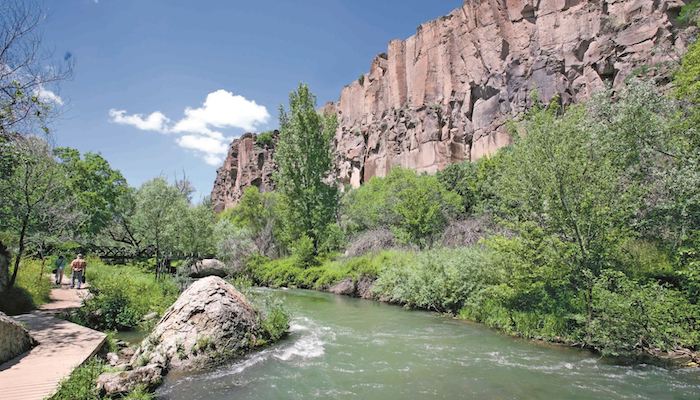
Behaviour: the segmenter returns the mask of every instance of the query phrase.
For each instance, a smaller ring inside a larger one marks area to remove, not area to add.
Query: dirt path
[[[54,394],[60,382],[69,376],[71,372],[99,350],[106,339],[106,334],[54,317],[60,311],[80,307],[82,299],[88,294],[87,290],[69,289],[67,285],[51,290],[51,301],[32,313],[13,317],[22,322],[39,344],[30,351],[0,366],[0,397],[4,400],[42,400]]]

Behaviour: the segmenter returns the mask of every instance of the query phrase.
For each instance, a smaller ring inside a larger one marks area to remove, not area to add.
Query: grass
[[[319,290],[326,289],[336,283],[348,278],[355,280],[365,276],[375,279],[386,265],[394,263],[402,263],[410,259],[410,253],[394,250],[387,250],[368,254],[358,257],[333,259],[323,261],[319,266],[305,267],[295,256],[274,260],[270,260],[264,257],[253,258],[248,265],[248,271],[255,283],[272,287],[294,287]]]
[[[56,394],[52,396],[49,400],[98,400],[102,398],[97,390],[96,381],[100,374],[109,370],[106,364],[99,357],[92,357],[86,363],[74,370],[68,378],[62,381]],[[154,400],[155,396],[147,391],[144,387],[138,387],[121,399],[126,400]]]
[[[48,261],[44,267],[42,276],[40,276],[41,272],[41,260],[29,260],[21,261],[15,285],[8,294],[0,298],[0,310],[10,315],[15,315],[28,312],[49,301],[49,296],[51,288],[51,267]]]
[[[82,307],[71,314],[70,318],[73,322],[99,330],[131,330],[140,325],[143,318],[146,314],[153,312],[161,314],[176,300],[179,294],[179,288],[173,277],[166,276],[160,280],[156,280],[154,274],[135,265],[108,265],[101,262],[97,259],[88,260],[87,279],[91,286],[89,290],[94,295],[85,302]]]
[[[95,382],[98,376],[105,371],[105,363],[98,358],[93,357],[81,366],[74,370],[68,378],[61,382],[58,392],[49,400],[74,400],[78,399],[85,400],[99,400],[100,398]]]

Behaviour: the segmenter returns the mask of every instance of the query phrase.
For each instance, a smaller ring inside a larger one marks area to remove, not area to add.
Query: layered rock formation
[[[636,67],[676,61],[686,45],[676,35],[673,23],[683,2],[676,0],[469,0],[447,16],[421,25],[415,35],[405,40],[391,41],[387,53],[374,58],[369,73],[343,89],[339,102],[335,105],[340,123],[335,140],[339,179],[356,187],[373,176],[384,176],[395,165],[431,173],[455,162],[478,159],[509,143],[504,123],[526,110],[531,101],[531,92],[536,91],[542,101],[549,101],[557,94],[565,104],[588,97],[607,85],[618,88]]]
[[[258,135],[248,133],[234,140],[231,144],[226,158],[223,165],[219,168],[211,195],[212,204],[217,212],[231,207],[237,203],[246,187],[255,186],[264,192],[273,189],[272,176],[275,169],[273,158],[274,148],[277,132],[275,132],[264,142],[258,142]]]
[[[374,58],[368,73],[343,89],[339,101],[325,107],[338,113],[339,125],[334,142],[339,182],[357,187],[372,176],[385,176],[392,167],[401,166],[432,174],[454,162],[480,159],[511,142],[504,123],[525,111],[532,102],[532,91],[545,103],[557,96],[566,104],[586,98],[609,85],[617,89],[640,67],[677,63],[685,48],[684,34],[674,25],[683,0],[466,0],[462,6],[446,16],[421,25],[414,36],[390,42],[387,52]],[[253,149],[254,139],[242,139],[233,143],[229,157],[220,171],[212,196],[219,208],[233,205],[240,196],[242,185],[249,184],[269,188],[265,181],[273,164],[257,163],[263,166],[255,170],[255,159],[260,153]]]

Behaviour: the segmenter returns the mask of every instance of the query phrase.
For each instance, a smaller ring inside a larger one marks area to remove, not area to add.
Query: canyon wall
[[[273,159],[274,149],[274,142],[278,133],[276,131],[272,136],[272,143],[259,143],[257,134],[248,133],[234,140],[229,147],[229,151],[223,165],[217,171],[216,179],[211,194],[211,199],[214,209],[219,212],[236,205],[247,187],[255,186],[264,192],[273,189],[272,176],[276,168]]]
[[[337,173],[340,182],[356,187],[374,176],[385,176],[392,167],[401,166],[432,174],[452,163],[483,157],[510,143],[504,124],[531,106],[533,91],[541,101],[547,102],[557,95],[564,104],[576,102],[609,85],[617,89],[643,66],[675,65],[685,50],[685,32],[674,25],[683,0],[469,0],[449,15],[421,25],[414,36],[390,42],[387,51],[374,59],[368,72],[342,90],[339,101],[324,107],[337,112],[339,125],[334,141]],[[245,153],[254,143],[240,138],[232,144],[231,153],[218,175],[212,199],[225,195],[219,203],[227,207],[235,203],[244,185],[253,184],[268,189],[271,164],[251,162],[259,153]]]
[[[684,50],[684,40],[679,40],[674,28],[675,18],[684,2],[673,0],[467,0],[461,7],[444,17],[421,25],[414,37],[390,42],[386,53],[375,58],[368,73],[342,90],[340,100],[334,105],[339,117],[339,127],[335,139],[338,173],[342,182],[356,187],[373,176],[384,176],[394,165],[431,173],[455,162],[478,159],[509,143],[505,122],[523,112],[532,101],[531,92],[536,91],[540,99],[546,102],[558,94],[564,104],[585,98],[609,84],[617,89],[637,66],[676,62]]]

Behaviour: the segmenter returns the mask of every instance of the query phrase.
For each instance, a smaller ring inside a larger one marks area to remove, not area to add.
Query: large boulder
[[[98,387],[102,393],[110,396],[125,393],[140,385],[153,387],[160,383],[161,376],[170,369],[181,369],[201,366],[215,359],[239,355],[257,345],[261,329],[259,315],[242,294],[231,285],[219,277],[211,276],[194,282],[165,313],[153,331],[142,343],[131,359],[127,370],[122,372],[103,374],[98,381]]]
[[[189,276],[195,278],[201,278],[209,276],[214,276],[225,277],[228,272],[225,264],[219,260],[215,259],[204,259],[198,261],[191,265],[190,269]]]
[[[22,325],[5,314],[0,311],[0,364],[10,360],[17,356],[26,352],[36,345],[36,341],[31,337],[26,329]]]

